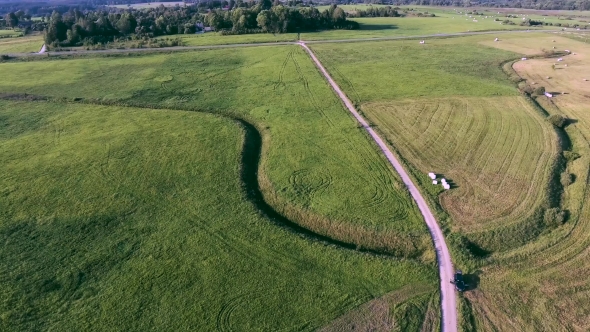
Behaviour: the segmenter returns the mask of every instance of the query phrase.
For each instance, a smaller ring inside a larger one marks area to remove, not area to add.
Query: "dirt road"
[[[11,57],[31,57],[43,55],[48,56],[76,55],[95,54],[107,54],[163,52],[190,51],[216,49],[266,46],[297,45],[297,41],[289,42],[246,43],[236,44],[205,45],[203,46],[183,46],[156,48],[113,49],[99,50],[51,51],[47,51],[43,53],[20,53],[6,54]],[[305,41],[306,44],[319,43],[342,43],[392,40],[413,39],[439,38],[446,37],[456,37],[474,35],[513,33],[518,32],[525,33],[528,31],[522,30],[504,30],[500,31],[467,32],[453,33],[447,33],[413,36],[398,36],[388,37],[366,38],[353,39],[331,40],[325,40]],[[539,32],[554,32],[554,30],[545,30]]]
[[[394,168],[399,174],[418,206],[420,211],[424,218],[433,240],[437,256],[439,268],[441,296],[442,320],[442,332],[456,332],[458,328],[457,323],[457,310],[454,286],[449,282],[453,277],[454,272],[449,251],[444,239],[442,231],[424,199],[402,166],[395,157],[386,144],[376,132],[370,127],[368,123],[356,110],[351,102],[332,78],[315,55],[303,41],[298,44],[305,49],[328,82],[348,109],[356,119],[370,135],[385,155],[388,160]]]

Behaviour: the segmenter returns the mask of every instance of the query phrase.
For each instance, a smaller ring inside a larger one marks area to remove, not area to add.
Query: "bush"
[[[6,55],[1,55],[0,58],[0,60],[5,61],[10,59],[10,56]]]
[[[544,216],[544,220],[545,224],[549,227],[557,227],[563,224],[566,220],[566,212],[561,210],[560,208],[551,208],[546,210]]]
[[[558,114],[554,114],[550,116],[547,119],[550,123],[559,128],[563,128],[566,125],[567,119],[562,116]]]
[[[534,94],[539,95],[544,95],[545,91],[545,88],[541,86],[538,87],[534,89]]]
[[[575,178],[574,174],[573,174],[565,172],[561,174],[561,176],[560,181],[564,188],[570,185],[574,182]]]
[[[579,158],[580,156],[578,153],[570,151],[563,151],[563,155],[567,162],[571,162]]]

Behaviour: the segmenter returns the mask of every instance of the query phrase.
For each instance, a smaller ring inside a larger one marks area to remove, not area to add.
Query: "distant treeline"
[[[195,6],[179,7],[163,7],[135,10],[120,10],[116,12],[71,10],[63,14],[55,11],[47,20],[44,16],[41,21],[29,25],[32,30],[44,31],[45,43],[50,46],[68,46],[91,45],[108,42],[125,37],[136,39],[143,39],[166,35],[172,35],[181,33],[190,34],[203,30],[214,30],[226,34],[261,33],[265,32],[278,33],[312,31],[330,29],[358,29],[358,23],[347,19],[346,13],[334,4],[323,12],[311,7],[292,8],[281,5],[274,5],[268,0],[261,0],[253,7],[236,7],[230,10],[215,9],[204,14]],[[9,13],[6,20],[12,26],[18,26],[21,18],[30,21],[30,17],[22,13]],[[16,19],[12,20],[13,15]]]
[[[590,10],[590,0],[484,0],[478,1],[462,0],[367,0],[363,1],[353,2],[354,3],[377,4],[392,5],[398,6],[403,5],[441,6],[466,7],[482,7],[505,8],[520,8],[544,10]]]

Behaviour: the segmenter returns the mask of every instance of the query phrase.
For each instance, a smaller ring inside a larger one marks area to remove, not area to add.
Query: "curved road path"
[[[402,166],[382,139],[370,126],[366,120],[358,113],[352,103],[335,82],[312,51],[303,41],[298,44],[305,49],[321,72],[342,101],[355,118],[370,135],[382,151],[390,163],[399,174],[411,194],[424,218],[433,240],[437,256],[439,269],[441,296],[442,320],[442,332],[456,332],[458,329],[456,300],[454,286],[449,282],[453,277],[454,272],[449,251],[444,239],[442,231],[424,199]]]

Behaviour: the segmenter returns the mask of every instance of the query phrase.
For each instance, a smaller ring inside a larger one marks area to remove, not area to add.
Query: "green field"
[[[0,159],[4,172],[0,178],[1,208],[0,238],[3,244],[0,263],[3,273],[0,279],[0,330],[113,330],[172,329],[176,330],[251,329],[273,328],[307,330],[321,326],[345,311],[381,294],[409,285],[409,295],[400,304],[420,295],[420,310],[425,310],[436,289],[436,275],[433,268],[416,263],[377,258],[312,242],[281,229],[259,214],[254,206],[244,198],[240,174],[244,144],[244,129],[230,119],[194,112],[38,102],[1,102],[0,117],[4,125],[0,138]],[[412,315],[411,310],[398,309],[396,315]]]
[[[314,330],[370,300],[386,296],[392,318],[410,326],[437,326],[439,317],[436,269],[430,240],[424,224],[400,181],[341,105],[302,50],[292,47],[236,49],[135,57],[52,60],[0,64],[5,81],[0,84],[0,97],[7,100],[42,100],[48,97],[53,101],[2,101],[1,165],[8,170],[0,179],[2,213],[0,231],[6,249],[1,252],[4,275],[0,280],[2,327],[17,330],[44,329],[66,330],[105,329],[143,330],[147,327],[200,330],[264,330],[269,329]],[[390,256],[364,254],[354,249],[370,249]],[[304,227],[280,227],[291,221]],[[322,235],[331,246],[313,240]],[[256,144],[261,151],[259,163]]]
[[[19,37],[23,35],[24,34],[20,31],[10,30],[0,30],[0,39],[7,37]]]
[[[40,50],[43,44],[43,40],[42,36],[26,36],[28,37],[14,38],[4,38],[0,39],[0,54],[24,53],[37,52]]]
[[[590,327],[587,279],[579,277],[588,273],[588,232],[587,211],[588,135],[582,120],[587,118],[586,85],[582,79],[588,72],[587,45],[561,37],[538,34],[502,35],[499,42],[493,42],[488,35],[430,41],[425,45],[407,41],[364,43],[362,49],[353,44],[312,45],[314,49],[334,77],[380,132],[385,135],[410,168],[423,191],[433,197],[431,204],[438,212],[439,218],[452,232],[447,238],[454,249],[454,263],[467,269],[476,288],[462,295],[461,320],[463,330],[492,331],[539,330],[586,330]],[[549,50],[553,47],[577,51],[565,61],[570,65],[561,70],[552,69],[555,59],[519,61],[514,67],[531,81],[552,91],[567,91],[566,95],[548,102],[544,97],[537,99],[551,115],[557,111],[581,122],[567,127],[566,136],[543,121],[544,113],[517,92],[516,86],[502,70],[504,61]],[[550,206],[568,210],[567,223],[556,227],[549,224],[540,211]],[[431,171],[449,177],[454,188],[447,192],[431,184],[425,174]],[[552,168],[560,163],[560,148],[571,149],[583,156],[563,167]],[[558,182],[562,171],[574,175],[575,182],[566,187]],[[469,242],[456,240],[461,235]],[[558,177],[557,183],[548,177]]]

